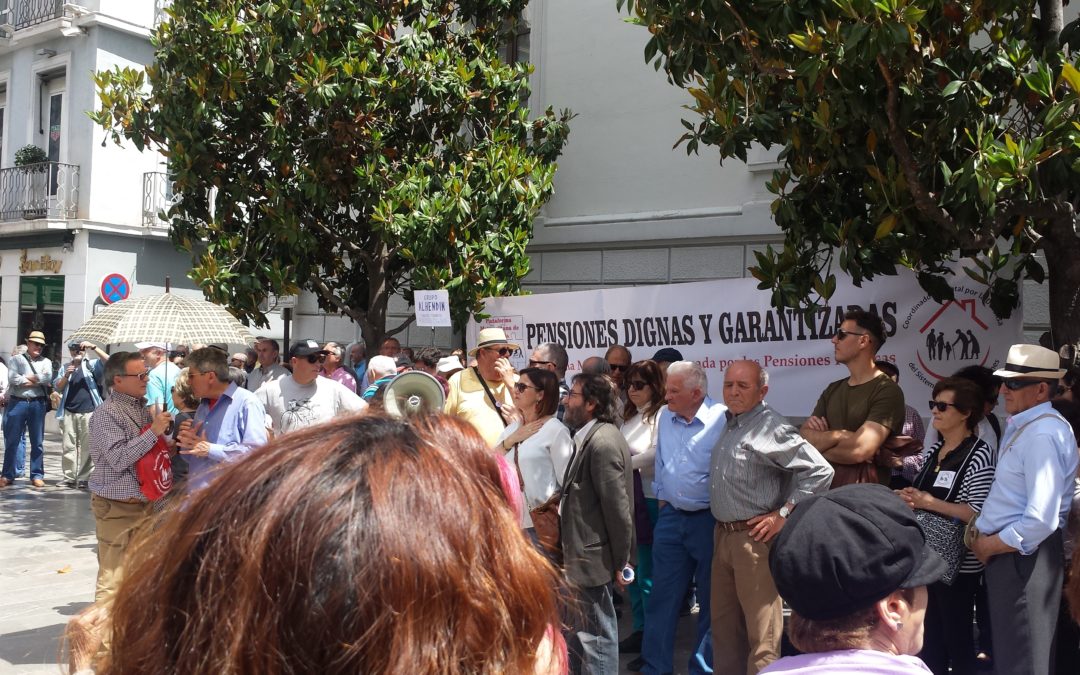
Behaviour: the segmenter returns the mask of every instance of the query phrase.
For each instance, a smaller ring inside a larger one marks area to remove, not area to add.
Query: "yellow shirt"
[[[449,392],[444,407],[444,413],[459,417],[473,425],[481,435],[489,447],[493,447],[497,442],[505,427],[499,415],[485,391],[475,371],[469,368],[453,375],[449,380]],[[487,381],[488,386],[496,400],[504,404],[512,404],[510,388],[503,382]]]

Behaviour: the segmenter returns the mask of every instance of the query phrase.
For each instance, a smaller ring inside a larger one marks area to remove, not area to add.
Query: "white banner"
[[[452,324],[447,290],[415,290],[414,295],[414,302],[416,321],[416,326],[429,327],[451,326]]]
[[[909,271],[903,270],[895,277],[881,277],[858,288],[841,281],[829,305],[806,317],[790,309],[777,310],[770,305],[770,292],[758,290],[756,279],[748,278],[487,299],[485,312],[490,317],[468,327],[468,345],[475,346],[478,329],[497,325],[523,347],[511,360],[518,369],[524,368],[533,347],[546,342],[562,343],[571,357],[566,379],[571,379],[588,356],[603,355],[609,346],[620,343],[630,349],[633,361],[651,358],[659,348],[673,347],[706,369],[711,397],[721,401],[723,371],[732,360],[753,359],[770,371],[769,403],[782,414],[793,417],[808,417],[822,390],[830,382],[847,376],[846,367],[835,362],[831,340],[849,308],[861,307],[882,316],[888,337],[877,358],[896,362],[907,402],[926,418],[933,383],[967,365],[981,365],[996,369],[1003,363],[1010,344],[1022,341],[1022,312],[1019,307],[1008,320],[998,319],[979,299],[982,288],[962,273],[952,276],[957,300],[941,305],[925,294]]]

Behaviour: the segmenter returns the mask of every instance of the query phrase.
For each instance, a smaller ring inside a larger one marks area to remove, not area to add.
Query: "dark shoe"
[[[45,483],[41,478],[36,478],[31,480],[31,485],[36,488],[41,488],[45,487]]]
[[[75,486],[78,489],[83,490],[87,490],[88,488],[88,481],[78,481]]]
[[[645,662],[643,658],[639,656],[628,663],[627,666],[628,670],[634,672],[641,672],[645,665]]]
[[[641,653],[643,633],[642,631],[635,631],[630,635],[619,643],[619,653]]]

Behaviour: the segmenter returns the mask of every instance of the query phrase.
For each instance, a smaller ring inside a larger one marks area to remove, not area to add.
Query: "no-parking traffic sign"
[[[118,273],[110,273],[105,276],[102,281],[100,287],[100,297],[105,303],[110,304],[128,298],[130,291],[130,285],[126,277]]]

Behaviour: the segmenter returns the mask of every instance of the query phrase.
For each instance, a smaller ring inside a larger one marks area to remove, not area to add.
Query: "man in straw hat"
[[[510,423],[511,391],[515,382],[515,372],[508,359],[513,352],[520,349],[519,345],[509,341],[502,328],[484,328],[479,333],[477,346],[469,351],[469,356],[475,356],[478,366],[460,371],[449,379],[449,389],[444,408],[445,413],[458,416],[472,424],[490,446],[495,446],[504,427]]]
[[[48,398],[54,376],[52,362],[42,354],[46,341],[42,332],[34,330],[27,336],[27,353],[10,359],[9,368],[10,387],[7,420],[5,430],[5,449],[0,488],[6,487],[14,481],[15,476],[16,454],[24,432],[29,430],[31,453],[30,480],[34,487],[44,487],[44,424]]]
[[[984,564],[993,633],[995,673],[1024,674],[1050,673],[1051,654],[1064,571],[1063,529],[1069,510],[1078,463],[1077,446],[1071,426],[1050,404],[1063,373],[1057,353],[1036,345],[1020,344],[1011,346],[1005,366],[993,374],[1003,379],[1001,390],[1009,417],[1001,441],[994,483],[975,524],[979,532],[971,548]]]

